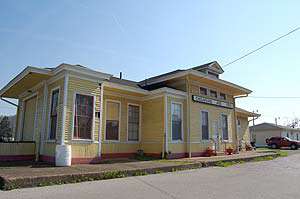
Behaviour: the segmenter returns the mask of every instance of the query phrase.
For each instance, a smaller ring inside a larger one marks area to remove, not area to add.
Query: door
[[[216,151],[220,151],[220,137],[219,130],[218,121],[215,121],[213,125],[214,137],[213,135],[214,142],[215,147],[214,145],[214,147]]]
[[[37,98],[36,96],[34,97],[29,99],[25,101],[24,116],[23,124],[22,139],[24,141],[34,141],[35,120],[36,118],[36,104]]]

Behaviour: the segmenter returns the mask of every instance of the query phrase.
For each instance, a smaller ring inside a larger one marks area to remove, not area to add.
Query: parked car
[[[295,140],[293,140],[287,137],[273,137],[266,139],[266,144],[273,149],[275,149],[283,147],[289,147],[294,150],[298,149],[300,145],[300,142]]]

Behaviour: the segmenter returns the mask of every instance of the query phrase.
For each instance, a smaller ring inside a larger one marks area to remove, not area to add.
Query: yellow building
[[[246,97],[252,91],[219,78],[224,71],[216,61],[207,64],[184,70],[177,70],[138,82],[131,81],[114,77],[112,75],[92,70],[79,65],[62,64],[54,68],[44,68],[28,67],[18,75],[0,91],[1,98],[9,98],[18,99],[17,126],[14,143],[10,143],[10,148],[0,145],[0,159],[17,157],[25,159],[34,156],[39,160],[51,162],[55,161],[55,150],[57,145],[70,145],[72,152],[72,163],[84,163],[97,162],[102,159],[134,156],[138,151],[151,156],[173,158],[184,157],[201,156],[208,147],[223,153],[226,147],[236,150],[241,143],[249,144],[250,138],[248,127],[248,117],[252,117],[251,113],[235,107],[235,98]]]

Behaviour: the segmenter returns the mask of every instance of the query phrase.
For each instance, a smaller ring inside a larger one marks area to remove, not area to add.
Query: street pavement
[[[39,198],[52,199],[66,198],[71,199],[93,198],[97,199],[102,198],[116,199],[125,198],[135,199],[139,198],[150,199],[156,198],[175,199],[182,198],[189,199],[199,198],[212,199],[218,198],[227,199],[271,199],[275,198],[294,199],[300,197],[300,154],[298,153],[284,158],[279,158],[271,161],[247,163],[230,167],[224,168],[215,167],[152,175],[100,181],[54,186],[35,188],[22,189],[10,191],[0,191],[0,199],[25,198],[35,199]]]

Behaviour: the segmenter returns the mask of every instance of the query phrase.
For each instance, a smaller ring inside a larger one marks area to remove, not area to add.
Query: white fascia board
[[[155,90],[150,91],[152,95],[153,94],[162,94],[162,93],[174,95],[176,96],[177,95],[182,97],[186,97],[187,95],[187,93],[183,91],[178,90],[166,87],[162,87],[164,88],[160,88]]]
[[[190,74],[203,78],[211,80],[228,86],[241,90],[248,94],[250,94],[252,91],[243,87],[237,85],[227,81],[211,77],[204,74],[200,74],[202,73],[194,70],[188,70],[188,74]]]
[[[112,75],[105,73],[104,73],[97,71],[86,68],[78,67],[80,66],[65,64],[61,64],[54,70],[54,74],[56,74],[62,71],[63,70],[69,71],[77,73],[86,75],[94,78],[101,79],[107,79],[107,80],[111,78],[112,76]]]
[[[107,81],[103,82],[104,86],[107,87],[114,88],[127,91],[138,93],[142,94],[147,95],[151,94],[150,91],[145,90],[140,88],[136,88],[129,86],[124,85],[116,83],[108,82]]]
[[[14,85],[17,83],[27,75],[30,73],[37,73],[47,75],[52,75],[52,71],[45,69],[34,67],[28,66],[12,80],[4,87],[0,90],[0,96],[1,96]]]

